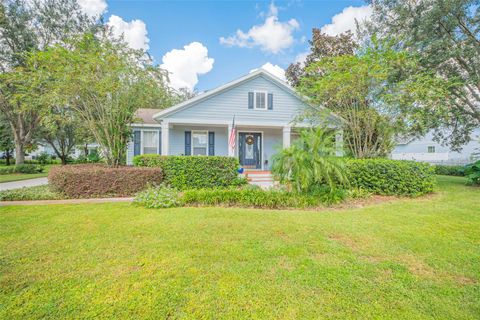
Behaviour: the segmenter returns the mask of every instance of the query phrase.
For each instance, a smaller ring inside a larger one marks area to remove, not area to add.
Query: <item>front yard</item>
[[[44,171],[40,173],[24,174],[26,173],[14,173],[2,175],[0,175],[0,183],[7,182],[18,181],[32,179],[36,178],[47,177],[50,170],[53,165],[45,165]]]
[[[0,318],[229,318],[343,318],[421,318],[472,319],[480,316],[480,188],[466,187],[462,178],[440,177],[439,193],[422,198],[397,200],[359,208],[333,209],[322,211],[283,211],[225,208],[185,208],[150,210],[126,204],[106,204],[6,207],[0,208]]]

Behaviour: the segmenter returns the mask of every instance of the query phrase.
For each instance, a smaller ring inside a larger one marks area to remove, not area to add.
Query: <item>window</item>
[[[207,155],[208,139],[208,132],[206,131],[192,131],[192,150],[191,154],[194,155]]]
[[[142,131],[143,135],[142,144],[143,142],[142,149],[142,154],[158,154],[159,141],[158,138],[158,131]]]
[[[435,153],[435,146],[428,146],[427,151],[429,153]]]
[[[255,109],[266,109],[266,98],[267,94],[264,92],[255,92]]]

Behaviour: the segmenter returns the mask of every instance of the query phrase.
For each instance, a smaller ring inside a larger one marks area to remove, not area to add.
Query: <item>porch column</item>
[[[230,135],[233,129],[232,124],[229,124],[228,126],[227,133],[227,137],[228,155],[230,157],[234,157],[235,155],[235,150],[231,148],[229,143],[230,137]],[[236,140],[235,147],[238,148],[237,143],[237,141]]]
[[[161,154],[165,156],[168,155],[169,151],[169,124],[167,121],[163,120],[161,124],[162,134],[161,132],[162,146]]]
[[[291,127],[289,126],[284,126],[283,129],[283,148],[287,148],[290,147],[291,141]]]
[[[337,129],[335,133],[335,144],[336,156],[343,156],[343,130],[341,129]]]

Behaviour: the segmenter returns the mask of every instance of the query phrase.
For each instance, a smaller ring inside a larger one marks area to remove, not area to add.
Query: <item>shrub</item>
[[[443,165],[435,165],[434,168],[435,174],[439,175],[458,176],[464,176],[465,174],[465,167],[463,166]]]
[[[286,208],[306,208],[317,207],[323,204],[329,204],[334,201],[338,201],[338,198],[333,199],[326,193],[322,195],[318,194],[302,194],[279,190],[271,189],[265,190],[254,188],[234,189],[236,188],[227,188],[225,189],[208,189],[188,190],[183,193],[182,201],[186,204],[212,206],[220,205],[227,206],[237,206],[261,208],[279,209]]]
[[[238,183],[237,179],[238,175],[237,171],[239,164],[237,158],[218,156],[171,156],[149,155],[141,155],[134,157],[133,162],[135,166],[146,167],[159,167],[163,169],[165,183],[179,190],[203,188],[224,187],[230,186]]]
[[[15,173],[19,173],[30,174],[39,173],[43,172],[44,168],[44,167],[40,165],[28,164],[21,164],[19,165],[3,167],[0,167],[0,175],[10,174]]]
[[[465,174],[470,183],[476,185],[480,185],[480,160],[479,160],[474,163],[470,164],[465,167]]]
[[[63,199],[66,197],[62,194],[54,191],[47,185],[41,185],[43,186],[26,187],[17,189],[0,191],[0,201],[11,201],[34,200],[54,200]]]
[[[180,206],[182,204],[180,196],[177,190],[167,186],[163,185],[164,186],[150,187],[145,190],[140,192],[135,196],[134,203],[140,205],[144,206],[147,208],[167,208]]]
[[[48,153],[44,152],[43,152],[39,154],[36,159],[37,160],[39,164],[45,165],[45,164],[49,163],[50,159],[50,155]]]
[[[417,196],[432,192],[435,185],[435,179],[433,167],[428,164],[419,162],[382,159],[356,159],[347,161],[347,166],[350,184],[354,187],[363,189],[368,192],[383,195],[394,195]]]
[[[162,170],[158,168],[115,167],[109,167],[102,165],[97,165],[90,164],[86,165],[69,165],[53,167],[48,176],[49,183],[53,186],[54,190],[63,193],[69,197],[74,198],[102,197],[117,196],[121,197],[130,196],[146,188],[148,184],[156,185],[162,183]]]

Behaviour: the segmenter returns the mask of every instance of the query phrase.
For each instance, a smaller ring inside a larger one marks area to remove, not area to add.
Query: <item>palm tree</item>
[[[335,156],[334,139],[333,133],[317,128],[304,130],[300,133],[300,137],[288,148],[280,150],[274,157],[272,170],[274,175],[281,183],[291,185],[294,190],[298,192],[310,192],[314,188],[321,185],[327,185],[331,192],[339,185],[344,185],[348,183],[343,160]]]

